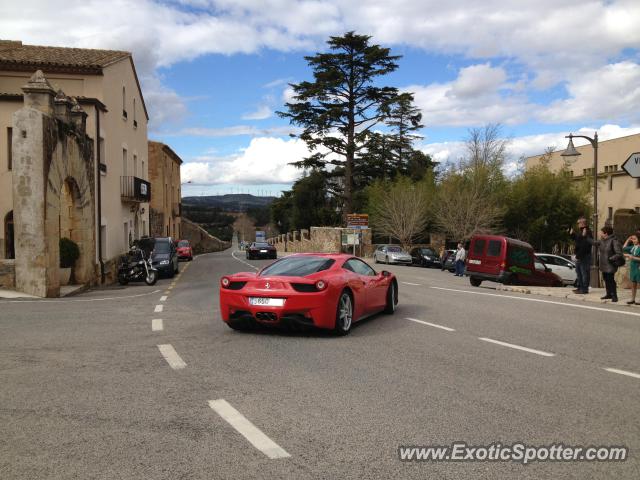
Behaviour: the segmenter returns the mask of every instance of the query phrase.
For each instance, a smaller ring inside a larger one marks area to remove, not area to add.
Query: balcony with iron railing
[[[121,200],[129,202],[149,202],[151,198],[151,184],[144,180],[134,176],[121,176]]]

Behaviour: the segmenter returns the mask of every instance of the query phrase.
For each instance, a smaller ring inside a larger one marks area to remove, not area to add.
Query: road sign
[[[347,222],[347,228],[355,228],[368,227],[368,214],[347,214],[346,218]]]
[[[628,159],[622,164],[622,169],[626,171],[626,173],[632,177],[636,178],[640,178],[640,152],[637,152],[630,155]]]

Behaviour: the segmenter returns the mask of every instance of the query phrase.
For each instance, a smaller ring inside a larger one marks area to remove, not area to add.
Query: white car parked
[[[401,264],[412,265],[412,257],[399,246],[393,245],[381,245],[374,251],[374,259],[376,263],[397,264]]]
[[[543,261],[552,271],[554,273],[561,277],[565,285],[575,285],[577,277],[576,266],[573,262],[559,255],[539,253],[535,253],[535,257]]]

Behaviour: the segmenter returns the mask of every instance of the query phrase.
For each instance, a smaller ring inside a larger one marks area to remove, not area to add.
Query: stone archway
[[[57,96],[41,71],[37,71],[24,88],[24,107],[13,114],[13,129],[19,134],[12,136],[12,149],[14,153],[14,165],[12,176],[14,207],[16,266],[16,289],[36,296],[55,297],[60,294],[60,260],[59,241],[61,233],[69,236],[79,245],[80,257],[73,268],[76,282],[82,284],[94,282],[96,278],[94,159],[91,140],[86,134],[86,114],[77,103],[59,91]]]
[[[95,276],[93,261],[95,256],[94,211],[94,203],[90,179],[87,165],[78,149],[79,145],[74,141],[64,141],[59,143],[52,155],[47,184],[45,217],[46,221],[45,229],[48,243],[50,271],[55,272],[60,263],[59,239],[63,237],[69,238],[79,245],[80,255],[74,266],[72,278],[79,284],[91,283]],[[59,278],[50,278],[51,284],[59,286]]]

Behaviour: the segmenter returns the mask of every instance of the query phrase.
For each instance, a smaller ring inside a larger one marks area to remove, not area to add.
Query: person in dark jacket
[[[576,232],[571,228],[569,233],[575,244],[577,287],[573,292],[579,294],[586,294],[589,292],[590,278],[590,271],[592,260],[592,247],[594,242],[593,235],[587,224],[587,220],[583,217],[578,219],[578,231]]]
[[[624,258],[622,248],[620,243],[614,234],[612,227],[608,226],[604,226],[601,230],[601,240],[597,242],[599,253],[599,268],[602,273],[605,284],[606,294],[602,299],[609,299],[613,302],[618,302],[617,291],[617,287],[615,279],[615,274],[619,268],[616,262],[619,258]]]

